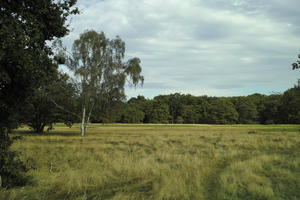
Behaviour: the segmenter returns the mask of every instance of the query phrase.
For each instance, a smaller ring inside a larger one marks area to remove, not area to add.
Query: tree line
[[[248,96],[230,97],[221,97],[195,96],[176,93],[167,95],[161,95],[157,96],[152,99],[147,99],[142,96],[135,97],[126,102],[121,105],[122,109],[114,116],[114,122],[129,123],[146,123],[197,124],[295,124],[300,123],[300,87],[296,86],[280,94],[265,95],[259,94],[253,94]],[[93,119],[97,122],[97,118]]]
[[[143,96],[139,96],[131,98],[127,101],[123,98],[119,99],[109,99],[103,98],[94,104],[94,111],[90,117],[90,122],[95,123],[151,123],[174,124],[296,124],[300,123],[300,87],[296,86],[280,94],[265,95],[261,94],[254,94],[246,96],[228,97],[192,96],[194,95],[176,93],[167,95],[158,95],[152,99],[148,99]],[[81,101],[77,98],[75,90],[68,81],[68,75],[60,75],[60,81],[57,80],[49,86],[48,95],[44,91],[40,90],[24,105],[23,110],[26,112],[21,112],[21,122],[26,124],[33,128],[37,133],[42,133],[45,126],[52,127],[53,123],[62,122],[68,125],[72,125],[72,123],[79,122],[78,118],[74,117],[64,110],[52,105],[48,98],[51,97],[59,104],[70,110],[76,110]]]

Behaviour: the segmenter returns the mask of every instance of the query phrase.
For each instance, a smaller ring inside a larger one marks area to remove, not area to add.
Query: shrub
[[[24,174],[27,170],[24,164],[19,158],[18,152],[10,150],[10,146],[11,146],[14,140],[20,139],[20,137],[10,137],[4,128],[0,128],[0,156],[1,154],[0,161],[0,187],[9,188],[15,186],[21,186],[28,182],[29,178]]]

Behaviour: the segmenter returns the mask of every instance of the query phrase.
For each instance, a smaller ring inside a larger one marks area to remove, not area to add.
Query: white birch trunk
[[[86,110],[84,106],[82,115],[81,130],[81,136],[85,136],[86,132],[86,120],[85,122],[86,114]]]

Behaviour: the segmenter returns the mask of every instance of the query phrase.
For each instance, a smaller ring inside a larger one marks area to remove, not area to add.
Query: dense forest
[[[94,115],[92,121],[95,122],[107,122],[134,123],[150,123],[205,124],[286,124],[300,123],[300,87],[295,86],[281,94],[264,95],[260,94],[254,94],[247,96],[227,97],[194,96],[187,94],[182,94],[178,93],[166,95],[161,95],[157,96],[152,99],[147,99],[142,96],[135,97],[130,99],[126,102],[118,104],[119,108],[114,111],[111,115],[107,116],[102,114],[106,112],[99,112]]]

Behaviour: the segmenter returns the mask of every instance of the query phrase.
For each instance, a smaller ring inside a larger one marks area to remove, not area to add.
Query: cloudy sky
[[[104,32],[108,38],[113,38],[118,34],[126,43],[126,53],[128,58],[137,57],[141,59],[145,81],[144,86],[134,89],[127,86],[126,93],[129,97],[141,95],[151,98],[160,94],[168,94],[178,92],[186,94],[217,96],[235,96],[256,93],[270,94],[284,91],[294,85],[300,76],[300,71],[291,71],[291,63],[295,61],[300,50],[300,0],[295,0],[78,0],[78,5],[82,14],[73,17],[70,25],[72,32],[63,40],[69,48],[72,43],[84,30],[91,29]]]

